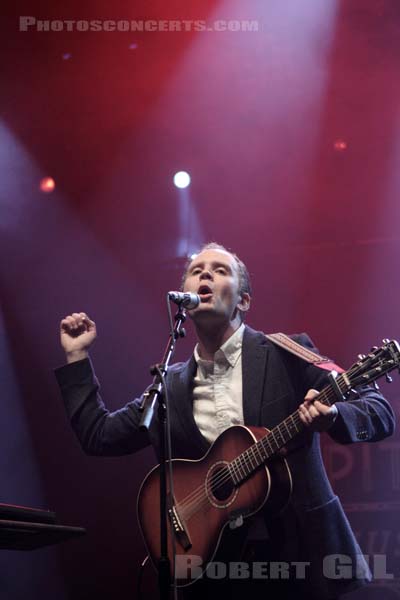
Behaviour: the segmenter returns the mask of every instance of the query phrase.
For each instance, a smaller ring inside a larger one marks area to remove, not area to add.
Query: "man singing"
[[[184,591],[185,598],[221,598],[222,593],[231,598],[272,598],[275,593],[281,598],[331,600],[368,582],[370,573],[339,500],[332,490],[321,458],[319,432],[325,431],[338,443],[345,444],[359,441],[374,442],[391,435],[394,429],[394,414],[389,404],[375,388],[364,386],[353,392],[348,401],[327,406],[314,398],[329,383],[328,372],[275,344],[264,333],[255,331],[244,324],[245,316],[250,307],[251,287],[247,268],[236,255],[217,244],[207,244],[188,265],[183,276],[182,290],[200,295],[201,303],[189,313],[195,328],[198,341],[189,360],[172,366],[167,373],[173,457],[199,460],[221,433],[233,425],[262,426],[271,429],[297,410],[305,429],[285,449],[284,456],[290,471],[292,488],[290,500],[279,514],[271,515],[262,510],[235,529],[227,527],[217,555],[218,560],[241,561],[258,566],[257,570],[249,569],[249,577],[235,578],[227,576],[220,579],[205,576]],[[159,450],[157,426],[154,422],[148,435],[139,431],[139,399],[112,413],[108,412],[99,395],[99,385],[87,352],[96,337],[96,324],[83,312],[69,315],[61,321],[61,342],[68,364],[56,370],[56,374],[71,423],[85,452],[92,455],[120,455],[132,453],[150,444]],[[351,576],[337,577],[329,557],[342,555],[351,566]],[[316,351],[308,337],[304,334],[290,337],[298,345]]]

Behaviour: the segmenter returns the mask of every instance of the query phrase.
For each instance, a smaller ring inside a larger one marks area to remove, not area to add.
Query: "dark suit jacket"
[[[319,598],[329,598],[361,585],[370,579],[370,574],[339,500],[332,490],[322,461],[318,434],[307,431],[297,438],[287,457],[293,480],[293,491],[288,512],[281,518],[293,521],[300,542],[296,559],[310,562],[309,577],[310,592]],[[244,421],[246,425],[273,427],[297,409],[309,388],[321,389],[328,383],[327,372],[305,362],[268,341],[264,334],[246,327],[243,339],[242,356]],[[99,395],[99,386],[90,362],[86,359],[57,369],[56,374],[71,423],[85,452],[94,455],[120,455],[134,452],[151,443],[158,454],[157,422],[155,418],[149,435],[139,432],[138,400],[129,403],[123,408],[113,413],[108,412]],[[344,444],[360,441],[378,441],[392,434],[394,427],[394,414],[388,402],[373,388],[365,387],[347,403],[337,403],[339,415],[328,433],[334,440]],[[199,459],[210,446],[197,427],[192,412],[192,390],[196,365],[193,355],[187,362],[173,365],[168,372],[167,381],[169,393],[173,457]],[[323,558],[335,554],[349,556],[353,569],[352,579],[335,579],[335,573],[323,572]],[[314,350],[309,338],[304,334],[293,338]],[[278,532],[277,539],[282,544],[283,535]]]

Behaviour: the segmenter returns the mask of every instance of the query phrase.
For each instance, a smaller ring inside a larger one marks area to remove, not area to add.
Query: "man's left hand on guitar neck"
[[[320,432],[325,431],[332,426],[338,414],[338,410],[335,404],[334,404],[329,407],[316,400],[313,399],[320,394],[316,389],[310,389],[307,393],[303,402],[299,407],[299,415],[301,420],[306,426],[311,427],[312,430]]]

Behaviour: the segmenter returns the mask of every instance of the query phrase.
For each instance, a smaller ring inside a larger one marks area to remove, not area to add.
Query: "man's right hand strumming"
[[[62,320],[60,324],[60,336],[61,344],[66,354],[67,363],[70,363],[87,358],[89,348],[97,337],[96,323],[90,319],[86,313],[81,312],[79,313],[73,313]]]

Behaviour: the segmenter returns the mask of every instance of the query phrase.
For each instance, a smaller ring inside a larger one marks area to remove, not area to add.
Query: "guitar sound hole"
[[[233,483],[227,468],[223,467],[217,467],[213,472],[210,478],[210,483],[211,491],[214,497],[219,501],[224,501],[231,496],[234,489]]]

